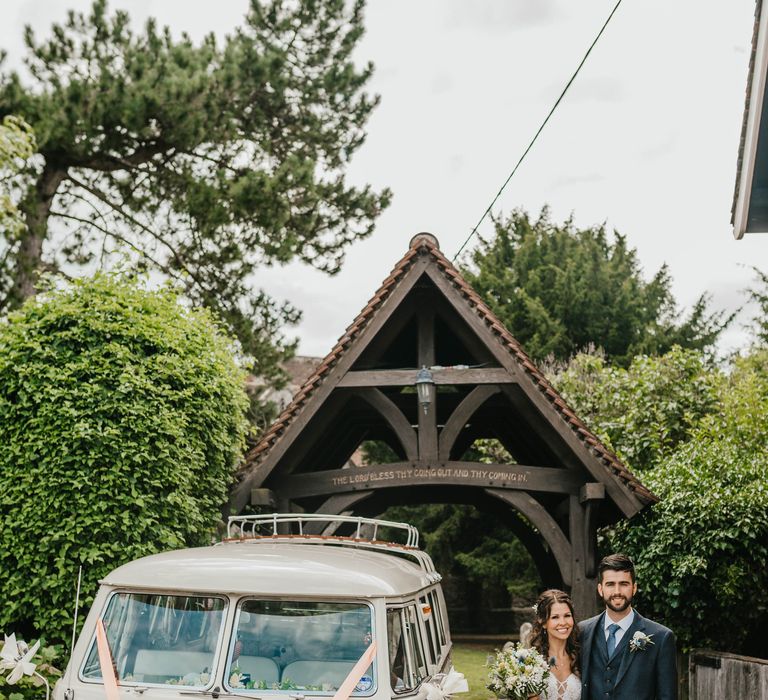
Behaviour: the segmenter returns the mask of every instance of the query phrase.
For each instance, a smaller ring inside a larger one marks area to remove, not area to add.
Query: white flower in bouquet
[[[525,700],[532,695],[538,695],[545,689],[550,672],[550,668],[548,662],[537,650],[523,647],[519,642],[513,647],[497,652],[495,657],[490,657],[488,664],[489,669],[487,686],[498,698],[511,698],[515,700]]]

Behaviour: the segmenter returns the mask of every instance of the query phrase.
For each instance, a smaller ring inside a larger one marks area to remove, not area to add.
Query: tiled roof
[[[600,462],[626,485],[643,502],[650,503],[658,500],[586,426],[570,408],[538,369],[519,344],[451,263],[440,251],[436,239],[428,234],[420,234],[413,238],[409,249],[364,308],[349,326],[331,351],[320,363],[275,422],[252,449],[247,453],[243,470],[250,471],[265,458],[270,448],[277,443],[313,393],[363,330],[418,258],[423,255],[431,256],[441,271],[515,359],[523,370],[562,417],[570,428]]]

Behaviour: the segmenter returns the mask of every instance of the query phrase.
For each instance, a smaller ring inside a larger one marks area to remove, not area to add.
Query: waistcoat
[[[611,700],[616,683],[616,678],[623,654],[627,652],[627,640],[628,634],[625,632],[615,650],[613,655],[609,660],[605,635],[604,627],[600,624],[593,636],[588,675],[589,696],[588,700]]]

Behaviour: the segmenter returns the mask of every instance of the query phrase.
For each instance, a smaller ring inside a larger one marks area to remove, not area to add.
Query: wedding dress
[[[582,686],[580,678],[573,674],[569,675],[567,679],[563,682],[559,681],[553,674],[549,675],[547,688],[540,696],[541,700],[581,700],[581,688]]]

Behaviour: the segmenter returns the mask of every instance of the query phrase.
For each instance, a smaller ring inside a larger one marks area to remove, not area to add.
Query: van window
[[[295,694],[298,689],[330,694],[335,692],[372,642],[372,608],[364,603],[269,600],[246,600],[238,610],[232,644],[229,651],[225,684],[231,691],[272,690]],[[364,696],[374,694],[376,687],[372,664],[362,676],[353,695]]]
[[[422,595],[419,600],[421,612],[427,637],[426,644],[427,655],[432,664],[436,664],[440,654],[440,648],[435,627],[435,613],[427,597]]]
[[[225,600],[218,598],[184,595],[164,595],[133,593],[115,593],[109,600],[103,620],[112,657],[120,683],[179,685],[204,688],[211,682],[216,649],[221,633]],[[94,637],[82,671],[83,680],[101,681],[101,671]]]
[[[433,589],[428,593],[428,597],[435,620],[435,624],[437,629],[439,643],[440,647],[445,646],[447,642],[446,632],[445,617],[443,613],[441,602],[437,590]]]
[[[397,694],[414,690],[428,674],[424,658],[415,604],[400,608],[391,608],[387,610],[387,620],[391,687]]]

